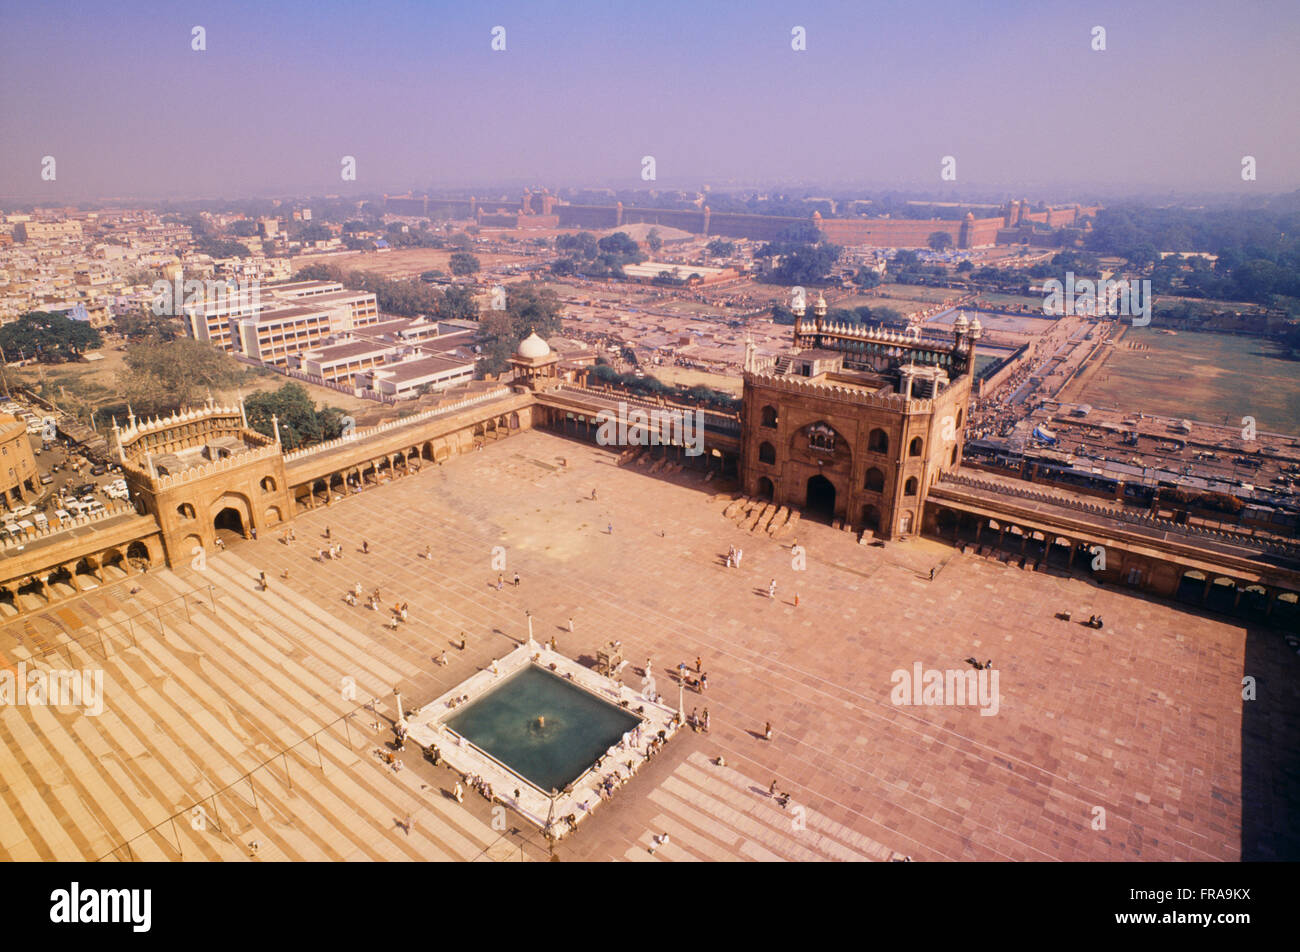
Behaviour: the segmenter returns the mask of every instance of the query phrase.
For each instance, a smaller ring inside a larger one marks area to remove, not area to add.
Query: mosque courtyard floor
[[[536,639],[591,667],[610,641],[621,641],[628,688],[640,688],[647,659],[665,704],[710,712],[709,733],[683,729],[555,850],[562,860],[1233,860],[1300,856],[1294,751],[1300,748],[1300,662],[1276,632],[1067,577],[1006,567],[923,538],[874,548],[828,526],[802,523],[796,537],[808,553],[805,571],[793,571],[789,539],[778,542],[723,517],[730,498],[692,475],[662,478],[615,465],[615,453],[543,432],[527,432],[297,517],[292,545],[270,532],[210,555],[202,569],[153,570],[0,628],[0,662],[6,669],[51,648],[50,664],[104,670],[104,711],[96,717],[76,707],[0,706],[0,859],[546,859],[548,848],[535,826],[472,793],[457,803],[452,772],[422,759],[412,743],[389,764],[395,686],[409,710],[430,703],[522,644],[531,611]],[[897,704],[897,682],[921,671],[971,671],[965,659],[993,660],[995,696],[982,704]],[[679,664],[700,658],[708,690],[679,689]],[[381,593],[381,611],[343,600],[356,584]],[[1055,618],[1060,610],[1107,619],[1101,632]],[[327,526],[344,559],[319,560]],[[409,620],[390,629],[387,606],[407,602]],[[724,566],[729,545],[745,551],[740,569]],[[1242,677],[1254,677],[1255,700],[1243,700]]]

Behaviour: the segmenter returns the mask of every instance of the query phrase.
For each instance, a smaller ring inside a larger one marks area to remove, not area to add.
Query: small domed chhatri
[[[520,343],[516,355],[523,358],[534,359],[544,358],[551,355],[551,350],[548,344],[533,331]]]
[[[539,335],[534,331],[521,341],[515,354],[509,359],[514,371],[512,384],[518,389],[535,390],[549,388],[558,384],[557,368],[559,357]]]

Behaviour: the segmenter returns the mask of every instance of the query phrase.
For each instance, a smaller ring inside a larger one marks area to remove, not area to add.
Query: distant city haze
[[[1028,2],[756,3],[745,4],[556,2],[465,4],[400,2],[369,6],[341,2],[22,4],[0,2],[0,199],[61,202],[102,198],[186,198],[298,193],[355,195],[505,183],[691,188],[771,183],[928,189],[938,197],[1069,189],[1235,194],[1291,191],[1300,186],[1300,5],[1293,2],[1032,3]],[[1240,165],[1247,154],[1257,159],[1257,182],[1242,182]],[[956,182],[939,179],[943,156],[955,157]],[[356,158],[356,181],[340,180],[341,159]],[[642,157],[655,157],[656,182],[642,181]],[[40,179],[44,156],[57,160],[56,181]],[[1106,28],[1106,51],[1092,50],[1094,26]],[[795,26],[806,29],[806,51],[791,49]],[[193,27],[204,27],[206,50],[191,49]],[[496,26],[505,27],[505,51],[491,49]]]

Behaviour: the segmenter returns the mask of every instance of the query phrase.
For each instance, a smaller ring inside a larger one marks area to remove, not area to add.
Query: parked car
[[[50,485],[53,481],[53,476],[47,473],[40,477],[40,483],[43,485]]]
[[[34,513],[37,511],[36,507],[32,505],[28,505],[15,510],[12,514],[15,519],[21,519]]]
[[[74,494],[79,497],[94,493],[97,488],[96,484],[92,483],[87,483],[76,487]]]
[[[57,519],[61,522],[66,522],[71,520],[72,516],[66,509],[60,508],[54,514]]]
[[[97,464],[91,468],[90,473],[94,476],[103,476],[107,471],[107,467],[102,464]]]
[[[34,521],[37,528],[43,530],[48,529],[49,523],[47,516],[43,513],[38,512],[34,517]]]

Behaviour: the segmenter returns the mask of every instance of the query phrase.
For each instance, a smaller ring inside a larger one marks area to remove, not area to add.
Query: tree
[[[179,337],[170,341],[153,338],[129,345],[125,357],[125,369],[118,374],[118,389],[123,398],[139,413],[150,415],[171,412],[185,406],[197,405],[205,400],[208,392],[234,386],[243,375],[243,370],[233,358],[203,342],[187,337]]]
[[[471,288],[461,286],[450,286],[444,290],[440,304],[436,311],[437,317],[445,319],[453,319],[477,321],[480,317],[478,303]]]
[[[449,259],[449,268],[454,276],[465,276],[473,274],[479,271],[480,267],[479,259],[473,255],[463,252],[454,252]]]
[[[852,280],[854,284],[865,289],[873,288],[879,285],[882,279],[879,273],[872,269],[863,267],[858,269]]]
[[[663,241],[660,236],[657,228],[653,228],[647,233],[646,242],[647,248],[653,253],[657,253],[663,246]]]
[[[575,252],[582,257],[588,259],[595,258],[597,251],[597,240],[593,234],[586,232],[580,232],[574,235],[560,235],[555,240],[556,250],[563,252]]]
[[[231,235],[237,238],[248,238],[257,235],[258,231],[257,223],[248,219],[240,219],[232,222],[228,230]]]
[[[953,245],[953,240],[950,234],[944,231],[935,231],[928,236],[927,243],[932,250],[939,251],[945,250]]]
[[[709,255],[717,257],[729,257],[735,252],[735,244],[722,238],[716,238],[708,243],[705,250]]]
[[[288,383],[273,391],[256,391],[243,401],[250,427],[264,435],[273,437],[277,421],[283,447],[289,450],[336,438],[342,433],[344,413],[337,408],[323,407],[318,409],[307,390],[299,383]]]
[[[534,284],[517,284],[510,287],[505,310],[488,312],[481,317],[480,323],[483,339],[483,355],[478,369],[482,373],[500,373],[506,369],[509,360],[524,337],[533,332],[544,338],[558,334],[561,328],[561,301],[553,290]]]
[[[974,266],[972,261],[968,259],[963,259],[956,267],[956,271],[959,273],[968,273],[974,270]]]
[[[101,334],[84,321],[78,321],[58,313],[35,311],[23,315],[15,321],[0,327],[0,350],[7,361],[34,358],[46,363],[59,363],[77,359],[87,350],[102,346]]]
[[[596,245],[601,252],[632,260],[640,257],[639,247],[636,242],[623,232],[617,232],[599,240]]]

